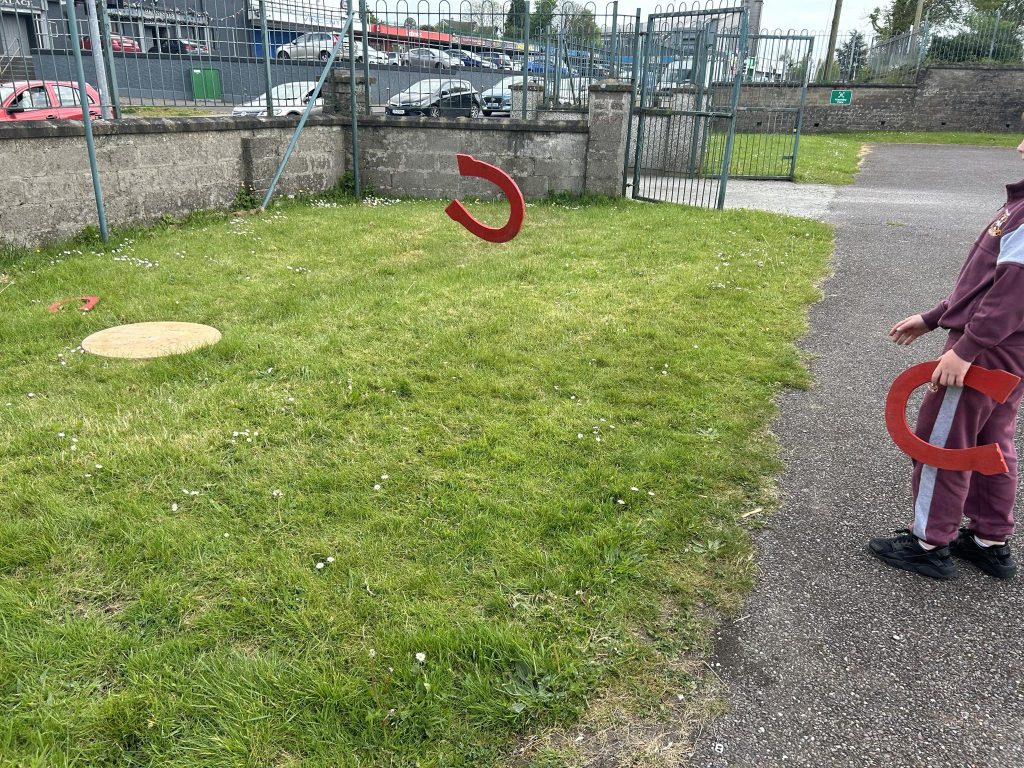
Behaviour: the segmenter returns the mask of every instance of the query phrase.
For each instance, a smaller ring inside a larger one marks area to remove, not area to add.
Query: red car
[[[0,83],[0,121],[67,119],[83,119],[78,84],[66,81],[48,81],[34,80],[9,83]],[[90,117],[100,118],[100,98],[95,89],[87,85]]]
[[[141,45],[133,38],[115,35],[110,37],[110,47],[112,52],[131,53],[142,53]],[[85,51],[91,51],[91,38],[87,36],[83,36],[81,43],[81,48]]]

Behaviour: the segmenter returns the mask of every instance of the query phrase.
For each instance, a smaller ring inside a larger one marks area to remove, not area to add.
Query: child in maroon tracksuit
[[[1014,436],[1018,409],[1024,392],[1023,382],[1002,405],[975,390],[961,386],[971,364],[991,369],[1002,369],[1024,378],[1024,181],[1007,186],[1008,200],[972,247],[951,295],[930,311],[904,319],[889,331],[894,343],[905,345],[939,326],[949,330],[949,337],[922,404],[915,431],[918,437],[940,447],[956,449],[991,443],[1000,445],[1009,471],[993,477],[967,471],[942,470],[913,462],[914,528],[889,539],[871,539],[869,551],[889,564],[935,578],[947,579],[957,575],[951,555],[974,562],[981,570],[999,578],[1011,578],[1018,570],[1006,538],[1014,532],[1014,506],[1017,484],[1017,456]],[[970,520],[970,528],[959,528],[964,515]],[[1024,159],[1024,142],[1017,148]]]

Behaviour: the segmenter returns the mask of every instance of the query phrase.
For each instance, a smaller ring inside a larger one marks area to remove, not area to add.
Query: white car
[[[314,81],[295,81],[277,85],[271,89],[271,97],[275,116],[298,115],[302,114],[316,85]],[[235,107],[232,112],[233,116],[267,117],[266,97],[263,95],[257,99]],[[322,112],[323,100],[322,96],[317,98],[312,113]]]

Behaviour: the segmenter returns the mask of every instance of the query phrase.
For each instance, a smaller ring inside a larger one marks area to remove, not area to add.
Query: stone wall
[[[916,85],[869,85],[855,84],[851,86],[813,85],[809,86],[803,126],[805,133],[886,130],[919,131],[963,130],[974,131],[1021,131],[1024,108],[1024,69],[993,66],[934,66],[921,69]],[[764,121],[779,118],[772,108],[798,106],[800,89],[762,84],[746,84],[741,89],[740,106],[748,109],[738,114],[737,129],[742,132],[755,131],[763,127]],[[829,104],[832,89],[848,89],[853,90],[853,103],[848,105]]]
[[[585,122],[556,122],[534,123],[518,120],[471,120],[467,118],[450,120],[423,118],[387,118],[381,117],[359,118],[362,177],[377,193],[405,197],[437,197],[496,198],[501,194],[493,185],[478,179],[459,177],[455,153],[469,154],[504,169],[516,180],[526,197],[534,198],[557,192],[582,193],[585,187],[589,132]]]
[[[630,88],[616,83],[592,86],[589,121],[543,121],[360,117],[358,124],[362,179],[382,195],[446,198],[493,197],[500,193],[486,181],[458,176],[455,154],[466,153],[504,168],[516,179],[526,196],[534,198],[557,192],[619,194]],[[229,208],[241,187],[265,193],[295,128],[294,118],[195,118],[137,119],[94,123],[95,144],[108,221],[113,226],[147,222],[168,215],[181,216],[198,210]],[[69,237],[97,222],[83,126],[80,121],[0,122],[0,154],[8,170],[6,204],[0,208],[0,242],[27,246]],[[278,187],[278,194],[320,191],[330,187],[351,167],[351,120],[343,115],[311,116]]]
[[[223,118],[144,119],[94,123],[96,153],[108,222],[113,226],[154,220],[164,215],[184,215],[198,210],[229,208],[242,186],[266,189],[294,129],[294,119]],[[97,220],[83,126],[78,120],[0,124],[0,154],[6,167],[8,190],[0,210],[0,240],[24,246],[70,237]],[[315,118],[304,132],[279,187],[282,194],[331,187],[345,169],[345,157],[339,146],[339,128],[322,118],[318,124]]]

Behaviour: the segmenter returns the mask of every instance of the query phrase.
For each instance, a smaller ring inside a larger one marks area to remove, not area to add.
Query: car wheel
[[[442,69],[442,64],[439,60],[436,65],[436,69]]]
[[[326,51],[321,51],[318,58],[322,62],[326,62],[330,57],[330,52]]]
[[[480,116],[481,110],[480,105],[474,101],[471,105],[469,115],[472,118],[476,118]]]
[[[430,117],[441,117],[441,112],[440,107],[436,105],[430,107],[428,113]]]
[[[277,54],[277,59],[282,60],[286,60],[290,59],[290,57],[288,53],[284,51],[279,51]]]

